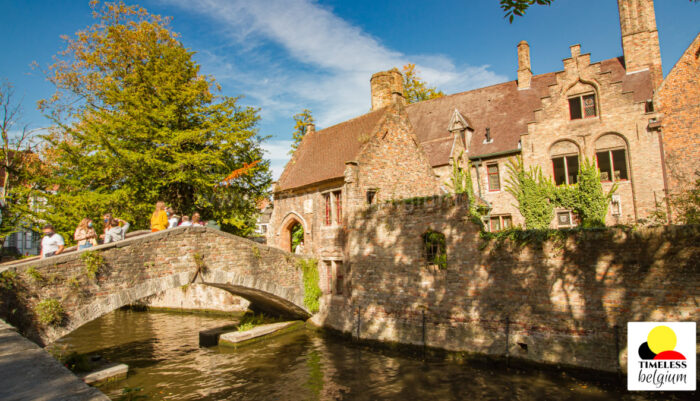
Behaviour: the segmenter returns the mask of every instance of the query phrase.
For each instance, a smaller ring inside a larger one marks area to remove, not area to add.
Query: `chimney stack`
[[[620,23],[622,38],[622,44],[627,74],[649,69],[655,90],[661,84],[663,77],[658,34],[655,18],[654,5],[653,0],[618,0]]]
[[[517,70],[518,78],[518,89],[528,89],[530,88],[532,76],[530,58],[530,48],[528,43],[524,40],[519,43],[517,47],[518,51],[518,72]]]
[[[372,75],[370,82],[371,88],[371,95],[372,111],[388,106],[394,101],[404,102],[403,91],[403,75],[395,68],[388,71],[379,72]]]
[[[315,132],[315,124],[313,123],[309,123],[306,125],[305,134],[306,135],[311,134]]]

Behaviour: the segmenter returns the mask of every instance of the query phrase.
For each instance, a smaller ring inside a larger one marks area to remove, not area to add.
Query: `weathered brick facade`
[[[662,123],[663,141],[667,170],[669,192],[673,195],[690,188],[699,177],[700,167],[700,35],[698,35],[671,70],[656,93],[655,98],[655,104],[663,113]]]
[[[459,198],[435,198],[422,205],[399,203],[361,212],[349,223],[344,296],[324,295],[321,313],[313,318],[315,322],[365,339],[404,343],[472,353],[517,357],[544,363],[570,365],[609,371],[624,369],[626,360],[626,321],[697,321],[700,278],[700,229],[696,226],[673,226],[633,230],[614,229],[578,232],[539,242],[522,243],[517,241],[488,242],[480,238],[479,228],[466,218],[467,205]],[[444,270],[427,264],[422,236],[428,230],[442,232],[446,238],[447,266]]]

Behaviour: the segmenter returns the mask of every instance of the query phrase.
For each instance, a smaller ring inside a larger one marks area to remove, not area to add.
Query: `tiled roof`
[[[380,119],[384,115],[385,109],[380,109],[361,116],[327,128],[308,134],[300,144],[293,157],[287,165],[278,182],[280,190],[300,187],[315,183],[343,177],[346,162],[355,159],[363,143],[362,139],[369,136],[374,130]]]
[[[447,127],[456,108],[474,130],[468,156],[473,157],[518,150],[520,135],[527,132],[527,123],[534,121],[534,111],[541,108],[541,98],[549,95],[548,87],[556,83],[556,72],[533,76],[530,89],[518,90],[516,80],[409,105],[406,109],[416,137],[428,156],[432,167],[448,164],[452,145],[452,137]],[[384,112],[384,108],[308,135],[301,144],[279,180],[279,189],[290,189],[344,176],[345,162],[355,159],[361,147],[361,137],[371,134]],[[634,92],[634,100],[638,102],[652,98],[652,86],[649,71],[626,75],[621,57],[600,62],[600,73],[611,73],[611,82],[622,82],[623,91]],[[485,128],[490,128],[491,142],[485,143]]]

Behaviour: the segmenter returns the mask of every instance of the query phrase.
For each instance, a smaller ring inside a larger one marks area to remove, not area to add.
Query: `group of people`
[[[94,228],[93,220],[84,217],[74,232],[74,239],[77,243],[79,251],[99,244],[99,239],[104,244],[123,240],[130,227],[129,223],[124,220],[113,217],[111,213],[103,215],[104,232],[98,236]],[[171,207],[166,207],[165,203],[159,201],[151,218],[151,231],[154,232],[176,227],[199,226],[206,226],[206,222],[202,221],[199,213],[194,213],[191,217],[186,215],[178,216]],[[65,243],[63,237],[55,231],[51,224],[46,224],[42,229],[44,236],[41,242],[41,259],[61,254],[65,249]]]
[[[77,243],[79,251],[85,249],[98,245],[98,239],[102,240],[103,244],[119,241],[124,239],[130,226],[129,223],[121,219],[113,217],[111,213],[108,213],[103,216],[104,228],[104,232],[98,236],[95,230],[92,219],[88,218],[83,218],[74,233],[74,239]],[[59,234],[55,232],[54,227],[50,224],[46,224],[42,229],[44,236],[41,242],[41,258],[51,257],[62,253],[65,249],[65,243],[63,237]]]
[[[151,218],[151,231],[154,232],[177,227],[200,226],[206,226],[206,222],[202,221],[199,213],[195,212],[190,219],[189,215],[178,216],[171,207],[166,207],[164,202],[157,202],[155,210]]]

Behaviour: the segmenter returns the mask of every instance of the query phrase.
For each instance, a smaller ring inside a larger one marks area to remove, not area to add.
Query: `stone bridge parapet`
[[[48,344],[86,323],[120,307],[172,288],[181,287],[195,282],[220,288],[247,299],[259,310],[299,318],[307,318],[311,315],[304,305],[304,292],[302,272],[297,266],[298,256],[211,228],[199,227],[186,227],[151,233],[96,247],[40,260],[30,260],[0,267],[3,279],[0,283],[0,316],[17,327],[29,338],[41,344]],[[42,324],[37,306],[45,300],[56,300],[64,312],[61,324]],[[91,266],[98,269],[94,278],[89,272]]]

